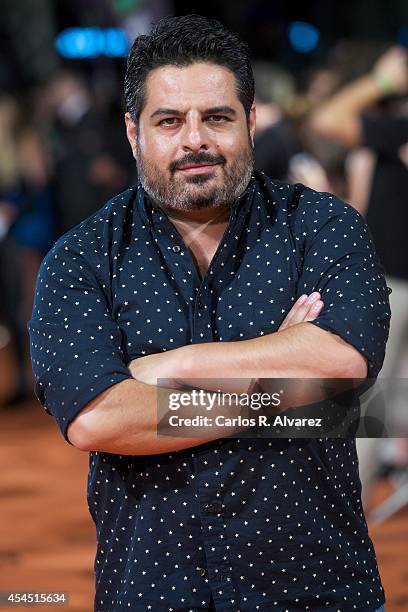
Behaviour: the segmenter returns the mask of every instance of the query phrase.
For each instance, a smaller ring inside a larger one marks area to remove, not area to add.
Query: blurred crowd
[[[26,323],[30,317],[35,281],[40,262],[57,238],[94,212],[116,193],[125,189],[136,180],[134,165],[128,150],[119,98],[113,100],[103,94],[102,87],[92,88],[83,75],[62,71],[41,87],[30,91],[23,98],[4,94],[0,97],[0,143],[2,154],[0,158],[0,284],[2,292],[0,316],[4,326],[11,334],[19,376],[12,395],[4,400],[8,405],[20,402],[31,394]]]
[[[392,328],[382,377],[407,375],[408,315],[408,242],[405,236],[408,226],[408,207],[405,202],[408,185],[408,56],[405,48],[342,42],[333,46],[325,64],[296,75],[279,65],[263,61],[253,63],[256,83],[257,129],[255,144],[255,166],[274,179],[304,183],[315,189],[334,192],[347,201],[366,217],[391,288]],[[120,84],[113,76],[90,79],[87,74],[63,67],[42,83],[16,95],[5,92],[0,94],[0,285],[0,347],[10,339],[17,378],[13,387],[1,400],[5,407],[15,405],[32,396],[26,325],[31,309],[36,275],[42,258],[58,237],[98,209],[110,198],[136,181],[136,169],[125,135]],[[406,443],[383,446],[382,466],[407,467]]]

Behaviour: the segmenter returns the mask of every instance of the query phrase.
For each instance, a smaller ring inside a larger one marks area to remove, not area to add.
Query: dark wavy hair
[[[166,17],[157,22],[148,35],[142,35],[136,38],[128,56],[124,87],[126,107],[133,120],[137,122],[145,102],[145,84],[149,72],[159,67],[168,65],[187,66],[197,62],[207,62],[227,67],[235,76],[238,96],[248,117],[254,98],[254,82],[248,46],[234,33],[225,28],[219,21],[193,14],[179,17]]]

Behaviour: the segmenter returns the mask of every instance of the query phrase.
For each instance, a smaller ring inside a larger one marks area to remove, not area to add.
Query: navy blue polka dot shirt
[[[37,396],[47,412],[55,418],[65,437],[69,423],[87,403],[107,388],[131,376],[126,364],[136,358],[193,343],[245,340],[277,331],[287,312],[302,293],[321,292],[325,307],[313,324],[337,334],[367,357],[370,377],[376,377],[382,365],[390,318],[388,292],[365,222],[355,210],[331,194],[272,181],[256,171],[243,195],[232,206],[228,226],[204,279],[199,276],[191,256],[168,216],[145,196],[140,184],[121,194],[60,239],[42,262],[29,329]],[[88,485],[88,504],[97,532],[95,612],[206,611],[212,594],[217,612],[318,610],[350,612],[374,611],[385,602],[373,548],[362,511],[355,441],[351,439],[255,439],[226,438],[176,452],[143,456],[130,456],[91,452]]]

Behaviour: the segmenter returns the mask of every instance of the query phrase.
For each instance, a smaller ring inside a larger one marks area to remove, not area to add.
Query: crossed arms
[[[163,378],[171,383],[174,379],[215,378],[241,378],[365,378],[367,374],[367,362],[359,351],[336,335],[310,324],[319,314],[323,306],[320,295],[316,292],[307,298],[303,296],[295,303],[277,332],[249,340],[191,345],[137,359],[127,364],[132,377],[111,387],[97,396],[77,415],[68,428],[68,438],[73,445],[84,451],[100,451],[118,454],[146,455],[176,451],[195,446],[228,435],[225,430],[208,438],[157,436],[157,378]]]

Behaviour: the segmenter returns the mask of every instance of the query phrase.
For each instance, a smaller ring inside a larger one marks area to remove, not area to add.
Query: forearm
[[[213,379],[216,386],[224,391],[250,392],[251,380],[267,378],[365,378],[367,371],[365,361],[358,351],[333,334],[319,329],[308,323],[301,323],[281,331],[253,339],[233,342],[218,342],[184,346],[172,351],[178,370],[174,377],[189,384],[211,389],[212,385],[200,385],[204,379]],[[94,450],[119,454],[146,455],[176,451],[194,446],[239,432],[239,428],[206,428],[205,436],[185,437],[185,429],[182,436],[157,436],[157,386],[130,379],[108,389],[87,406],[73,422],[68,431],[69,440],[77,447],[87,451]],[[219,379],[241,379],[238,384]]]
[[[309,121],[310,128],[320,135],[336,141],[346,146],[356,146],[361,144],[361,114],[384,96],[375,80],[371,75],[365,75],[346,87],[316,109],[312,114]]]
[[[361,126],[360,117],[361,113],[385,96],[396,94],[405,95],[408,89],[407,54],[406,49],[398,46],[394,46],[387,50],[376,62],[371,73],[358,79],[342,89],[326,102],[321,105],[312,115],[309,126],[322,135],[332,139],[348,147],[353,147],[361,144]]]
[[[81,411],[68,428],[68,437],[71,443],[78,448],[85,451],[96,451],[128,455],[147,455],[177,451],[230,435],[238,430],[238,428],[205,428],[201,436],[187,437],[185,428],[182,435],[172,437],[168,435],[158,437],[157,432],[157,388],[152,385],[142,383],[133,379],[129,379],[111,387],[90,402],[86,408]],[[160,391],[166,393],[165,388]],[[175,390],[168,390],[169,394]],[[175,429],[180,432],[180,428]]]
[[[276,378],[365,378],[367,371],[365,361],[358,351],[334,334],[322,330],[309,323],[301,323],[284,330],[249,340],[233,342],[222,342],[192,345],[177,350],[185,352],[178,357],[184,361],[183,374],[184,379],[221,378],[243,378],[247,379]]]

